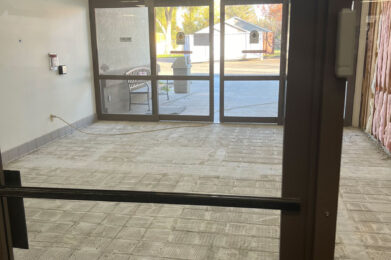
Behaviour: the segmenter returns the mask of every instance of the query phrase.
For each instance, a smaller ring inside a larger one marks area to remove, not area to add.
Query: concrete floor
[[[190,192],[266,196],[281,196],[282,127],[267,125],[245,125],[215,124],[202,127],[175,129],[157,132],[124,136],[89,136],[77,133],[62,138],[6,166],[7,169],[21,169],[23,186],[35,186]],[[16,259],[278,259],[280,213],[278,211],[191,206],[178,206],[120,203],[66,201],[27,199],[25,201],[31,250],[15,250]],[[362,131],[345,128],[338,221],[336,259],[391,259],[391,161]],[[92,132],[106,133],[147,130],[182,125],[199,125],[190,123],[149,123],[99,122],[85,129]]]

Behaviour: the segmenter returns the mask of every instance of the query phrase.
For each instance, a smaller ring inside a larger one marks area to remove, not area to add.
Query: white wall
[[[0,0],[0,7],[0,148],[4,152],[64,126],[63,124],[57,121],[51,122],[48,117],[52,113],[63,117],[70,122],[74,122],[91,115],[95,113],[93,82],[92,61],[90,47],[88,0]],[[58,71],[49,71],[48,52],[54,52],[58,54],[60,63],[68,66],[68,75],[58,75]]]

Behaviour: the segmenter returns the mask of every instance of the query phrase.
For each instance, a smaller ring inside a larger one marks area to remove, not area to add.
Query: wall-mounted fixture
[[[338,19],[338,25],[337,44],[336,53],[335,72],[337,77],[342,78],[346,78],[353,75],[355,67],[354,59],[355,55],[355,47],[356,35],[355,37],[356,29],[356,11],[345,8],[339,12]]]
[[[56,53],[48,53],[49,58],[49,62],[50,70],[57,70],[59,65],[59,61],[58,57]]]
[[[59,66],[58,67],[59,73],[60,75],[67,74],[67,66],[65,65],[61,65]]]
[[[132,37],[120,37],[120,42],[132,42]]]

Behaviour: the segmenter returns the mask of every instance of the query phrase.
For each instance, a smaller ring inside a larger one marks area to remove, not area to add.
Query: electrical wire
[[[131,132],[113,133],[94,133],[85,131],[79,128],[74,126],[70,123],[65,120],[61,117],[56,115],[50,115],[50,119],[55,119],[55,118],[61,121],[70,127],[79,132],[87,135],[100,136],[120,136],[138,134],[148,133],[175,129],[186,128],[193,128],[210,126],[210,124],[190,125],[185,125],[172,127],[155,129],[140,131]]]

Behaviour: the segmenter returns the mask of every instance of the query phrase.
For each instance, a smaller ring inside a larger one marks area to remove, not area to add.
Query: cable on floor
[[[155,129],[149,130],[131,132],[115,133],[94,133],[85,131],[79,128],[74,126],[70,123],[65,120],[61,117],[56,115],[50,115],[50,119],[52,120],[56,118],[75,130],[79,132],[87,135],[100,136],[117,136],[128,135],[139,134],[155,132],[169,130],[173,129],[188,128],[192,128],[205,127],[211,125],[209,124],[189,125],[185,125],[172,127]]]

